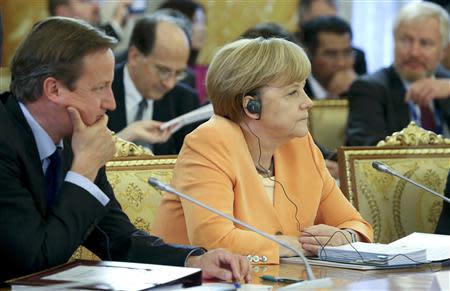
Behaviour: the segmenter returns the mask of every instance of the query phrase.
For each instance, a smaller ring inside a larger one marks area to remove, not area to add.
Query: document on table
[[[185,282],[201,285],[201,269],[168,266],[147,264],[104,261],[88,261],[78,260],[33,274],[15,279],[7,282],[12,285],[14,290],[21,290],[24,288],[32,288],[35,286],[41,290],[58,290],[72,288],[79,290],[89,289],[90,290],[146,290],[156,286],[168,284],[177,284]]]
[[[427,253],[427,260],[435,262],[437,261],[441,261],[450,259],[450,235],[442,235],[425,233],[421,233],[415,232],[405,237],[395,241],[389,244],[390,246],[399,247],[421,247],[426,249]]]

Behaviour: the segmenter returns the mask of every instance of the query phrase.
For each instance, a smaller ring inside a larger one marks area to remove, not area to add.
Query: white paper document
[[[164,123],[160,126],[160,129],[163,130],[169,127],[174,126],[171,131],[172,134],[177,131],[184,126],[198,121],[210,118],[213,114],[213,108],[212,104],[208,104],[197,109],[189,112],[173,119]]]
[[[439,261],[446,260],[450,259],[450,235],[442,235],[425,233],[421,233],[415,232],[405,237],[391,243],[388,245],[395,247],[421,247],[426,249],[427,255],[427,260],[432,261]]]
[[[319,251],[319,258],[322,260],[353,263],[381,265],[391,266],[398,265],[411,265],[415,264],[426,263],[426,251],[424,247],[415,247],[404,245],[397,245],[369,243],[359,242],[333,247],[326,247],[322,250]]]
[[[424,233],[413,233],[389,244],[371,244],[358,242],[351,245],[347,245],[336,247],[326,247],[326,253],[322,253],[321,258],[308,258],[308,262],[312,265],[326,266],[362,270],[367,270],[397,268],[401,268],[410,265],[415,265],[422,261],[423,263],[444,261],[450,259],[450,235],[440,235]],[[291,258],[282,258],[281,262],[286,263],[303,264],[299,257],[293,257]],[[364,261],[353,248],[354,247],[363,255]],[[329,249],[339,249],[337,254]],[[382,262],[386,262],[386,264],[379,264]]]
[[[99,289],[104,288],[106,290],[141,290],[168,283],[174,280],[174,278],[181,278],[199,271],[198,269],[177,267],[172,267],[157,265],[152,265],[148,264],[146,269],[140,268],[130,268],[119,266],[110,265],[106,266],[90,266],[80,265],[58,273],[43,277],[43,279],[48,280],[71,282],[79,282],[86,286],[92,285]]]

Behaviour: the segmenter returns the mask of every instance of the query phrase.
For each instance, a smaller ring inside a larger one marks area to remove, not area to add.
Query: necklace
[[[271,161],[270,165],[268,169],[265,168],[260,165],[255,165],[256,169],[258,173],[265,176],[270,177],[274,176],[274,163],[272,158]]]

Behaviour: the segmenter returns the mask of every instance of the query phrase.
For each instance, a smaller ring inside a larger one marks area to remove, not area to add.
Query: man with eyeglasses
[[[319,16],[305,22],[301,30],[301,42],[305,47],[311,62],[312,72],[305,86],[305,91],[312,99],[331,99],[345,97],[350,86],[357,76],[353,66],[355,61],[354,52],[351,45],[352,34],[351,29],[347,22],[336,16]]]
[[[394,39],[395,43],[394,64],[362,78],[354,82],[349,91],[349,112],[347,133],[347,144],[355,146],[364,145],[374,145],[387,136],[406,127],[410,121],[414,121],[420,126],[425,129],[449,136],[450,114],[450,73],[439,66],[449,42],[449,17],[446,11],[438,5],[427,2],[413,2],[403,7],[397,16],[394,26]]]
[[[171,135],[171,128],[160,130],[162,122],[170,120],[199,107],[199,99],[194,90],[178,81],[185,77],[190,48],[189,38],[181,21],[165,13],[156,13],[150,16],[145,16],[137,21],[133,30],[129,46],[127,63],[116,66],[114,82],[112,86],[118,108],[109,114],[109,128],[125,139],[151,148],[154,153],[159,155],[168,154],[179,154],[185,135],[194,129],[196,125],[188,125]]]

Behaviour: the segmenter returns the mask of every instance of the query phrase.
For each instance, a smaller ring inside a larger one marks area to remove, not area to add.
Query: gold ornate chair
[[[5,91],[9,91],[10,82],[11,80],[11,76],[10,69],[7,67],[0,67],[0,93],[4,92]]]
[[[138,228],[150,232],[157,208],[160,204],[161,192],[155,189],[147,183],[148,178],[151,176],[156,178],[165,183],[169,183],[172,177],[173,168],[176,161],[176,156],[155,156],[150,152],[145,150],[141,147],[126,141],[119,139],[116,143],[117,152],[115,157],[106,164],[106,172],[109,181],[114,189],[115,195],[122,207],[124,212],[128,215],[132,223]],[[99,258],[82,246],[76,250],[71,259],[97,259]]]
[[[376,146],[368,147],[343,147],[339,149],[340,178],[341,188],[353,205],[359,210],[363,217],[371,223],[374,228],[374,242],[388,243],[413,232],[434,232],[442,207],[442,200],[398,178],[379,172],[372,168],[372,162],[376,160],[384,163],[397,172],[442,194],[450,166],[450,140],[418,127],[412,122],[407,128],[386,138]]]
[[[348,100],[315,100],[312,108],[309,113],[309,129],[315,141],[319,144],[330,150],[335,150],[345,144],[345,131],[348,114]]]

